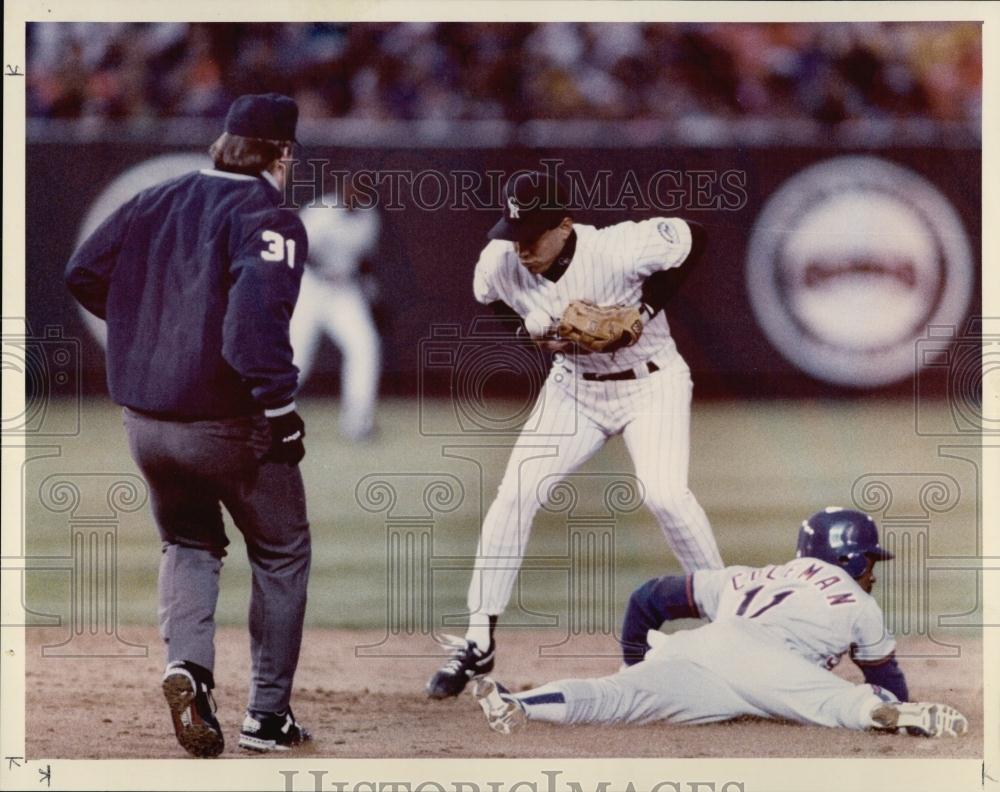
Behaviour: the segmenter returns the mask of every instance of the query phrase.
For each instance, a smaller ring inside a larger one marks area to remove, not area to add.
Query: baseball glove
[[[589,300],[574,300],[568,304],[560,319],[558,331],[560,337],[574,342],[591,351],[608,353],[632,345],[637,342],[644,326],[637,306],[599,306]]]

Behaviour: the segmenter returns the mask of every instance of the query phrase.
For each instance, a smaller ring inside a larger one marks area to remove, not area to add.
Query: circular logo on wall
[[[956,326],[965,316],[973,290],[974,273],[969,241],[957,213],[948,200],[928,181],[907,168],[870,156],[843,156],[808,167],[785,182],[769,199],[755,222],[748,246],[746,274],[752,308],[768,339],[791,363],[819,380],[854,387],[878,387],[912,376],[918,364],[915,345],[929,324]]]
[[[76,243],[77,247],[110,215],[139,192],[161,182],[195,170],[213,167],[209,156],[189,153],[174,153],[154,157],[143,161],[125,170],[101,191],[85,215],[78,234]],[[78,305],[78,309],[87,327],[102,346],[106,346],[106,327],[104,321],[94,316]]]

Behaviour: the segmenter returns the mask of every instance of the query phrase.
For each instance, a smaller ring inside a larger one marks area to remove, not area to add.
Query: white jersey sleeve
[[[501,299],[496,283],[496,272],[501,263],[506,243],[497,239],[487,244],[482,250],[474,271],[473,287],[475,298],[479,303],[486,305]]]
[[[658,217],[636,223],[636,254],[635,265],[638,276],[645,278],[657,271],[664,270],[679,266],[685,261],[692,249],[692,236],[690,226],[681,218],[668,218]]]
[[[895,651],[896,645],[895,639],[885,626],[882,610],[874,599],[869,598],[859,612],[853,627],[853,635],[851,655],[855,662],[860,665],[880,663]]]

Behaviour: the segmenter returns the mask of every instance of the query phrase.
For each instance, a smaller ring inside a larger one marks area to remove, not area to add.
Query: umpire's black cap
[[[543,172],[518,172],[507,183],[504,193],[503,216],[488,233],[488,238],[528,243],[533,241],[546,231],[556,227],[568,214],[568,190],[562,181]]]
[[[281,141],[295,141],[296,128],[298,117],[298,107],[294,99],[284,95],[273,93],[255,95],[251,94],[239,96],[229,108],[225,123],[225,131],[231,134],[251,138]]]

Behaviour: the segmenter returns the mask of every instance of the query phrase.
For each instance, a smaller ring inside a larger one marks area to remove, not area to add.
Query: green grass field
[[[897,617],[935,623],[940,616],[954,614],[953,625],[977,624],[978,582],[974,572],[941,570],[940,556],[976,556],[977,465],[941,456],[938,447],[952,440],[917,436],[910,402],[861,402],[696,403],[693,417],[690,485],[710,517],[726,562],[753,564],[788,560],[793,554],[797,527],[803,518],[825,504],[852,506],[852,488],[864,475],[887,481],[893,497],[889,512],[895,538],[909,553],[882,597]],[[452,407],[444,400],[419,407],[415,401],[389,401],[380,406],[380,437],[370,445],[348,445],[336,433],[337,402],[311,399],[300,406],[309,431],[304,469],[314,542],[308,625],[378,627],[385,624],[389,607],[403,630],[421,626],[398,615],[408,607],[439,624],[445,615],[462,613],[468,574],[464,558],[474,553],[480,516],[498,485],[512,437],[426,436],[419,425],[447,425]],[[127,453],[119,409],[101,399],[84,403],[81,436],[45,445],[61,445],[59,456],[35,459],[24,467],[27,555],[54,559],[32,564],[53,567],[26,574],[26,598],[32,612],[68,617],[71,610],[114,598],[121,624],[154,624],[158,541],[147,507],[115,518],[108,508],[107,489],[116,479],[137,473]],[[609,617],[601,608],[613,606],[616,620],[631,588],[650,577],[679,569],[646,509],[613,515],[603,507],[602,492],[618,473],[632,473],[622,439],[614,438],[572,479],[581,496],[573,514],[544,512],[535,523],[522,579],[520,609],[510,620],[541,625],[564,616],[580,588],[604,592],[584,623]],[[75,599],[69,574],[72,530],[114,530],[117,524],[117,592],[101,600],[103,577],[85,572],[77,577]],[[232,542],[223,575],[218,617],[221,623],[244,624],[250,575],[238,531],[228,528]],[[613,524],[613,576],[590,567],[577,577],[569,574],[567,521],[596,536]],[[388,533],[415,538],[431,535],[432,573],[422,566],[418,549],[411,564],[398,564],[402,597],[388,597]],[[387,514],[364,509],[355,494],[360,481],[377,473],[399,491],[387,530]],[[443,511],[427,512],[421,493],[435,479],[461,484],[461,494]],[[59,512],[55,497],[42,495],[52,476],[76,483],[82,494],[77,508]],[[937,480],[956,492],[945,504],[934,500],[924,485]],[[481,460],[481,466],[445,455],[444,446],[468,446],[463,453]],[[915,538],[930,525],[927,551]],[[925,577],[907,572],[930,568]]]

